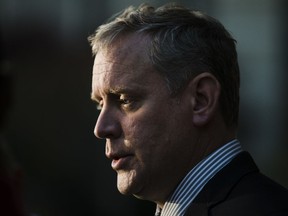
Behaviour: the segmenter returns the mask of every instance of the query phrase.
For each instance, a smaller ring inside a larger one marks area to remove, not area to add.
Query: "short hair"
[[[172,94],[176,94],[186,87],[190,80],[198,74],[204,72],[209,72],[215,76],[221,85],[220,104],[222,114],[227,126],[237,126],[238,122],[240,79],[236,48],[236,41],[229,33],[220,22],[198,10],[191,10],[179,5],[173,4],[167,4],[156,9],[148,4],[143,4],[136,8],[131,6],[118,14],[114,15],[108,22],[98,27],[95,33],[88,38],[91,44],[93,54],[96,55],[99,49],[110,46],[114,41],[123,36],[135,33],[148,35],[151,43],[146,50],[153,66],[163,75]]]

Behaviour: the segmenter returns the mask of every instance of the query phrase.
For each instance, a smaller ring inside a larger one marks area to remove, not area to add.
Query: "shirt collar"
[[[210,179],[225,166],[237,155],[242,151],[239,141],[235,139],[219,148],[201,161],[187,174],[177,187],[171,197],[167,200],[162,210],[157,204],[155,216],[182,216],[185,212],[188,207],[195,198]]]

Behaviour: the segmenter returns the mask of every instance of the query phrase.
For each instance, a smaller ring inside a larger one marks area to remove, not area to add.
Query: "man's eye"
[[[119,102],[122,107],[126,109],[133,109],[135,103],[133,99],[129,98],[120,97]]]
[[[129,99],[120,99],[120,103],[124,105],[127,105],[132,103],[133,102]]]
[[[99,104],[97,104],[96,107],[96,109],[100,111],[102,108],[103,107]]]
[[[96,107],[96,109],[100,111],[101,109],[102,111],[103,103],[101,101],[99,102],[97,102]]]

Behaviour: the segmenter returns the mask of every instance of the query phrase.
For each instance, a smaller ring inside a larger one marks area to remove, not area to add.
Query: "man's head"
[[[204,72],[209,72],[215,76],[220,83],[222,89],[220,97],[222,113],[228,126],[237,126],[239,105],[239,92],[240,80],[235,41],[223,26],[223,25],[213,18],[204,14],[199,11],[193,11],[183,7],[171,4],[165,5],[156,9],[148,5],[144,4],[137,8],[130,7],[110,19],[110,21],[98,28],[95,34],[90,37],[93,53],[96,54],[101,49],[107,49],[113,42],[126,35],[133,34],[137,34],[142,36],[147,35],[150,40],[146,47],[146,51],[152,64],[164,77],[172,94],[176,94],[184,88],[195,75]]]
[[[221,24],[212,18],[197,11],[191,11],[178,6],[166,6],[156,9],[146,5],[142,5],[137,10],[131,7],[115,17],[109,22],[99,27],[94,35],[90,39],[95,57],[92,85],[92,98],[100,104],[101,111],[95,127],[95,135],[99,138],[106,138],[106,156],[112,160],[112,168],[118,173],[118,190],[124,194],[133,194],[138,197],[156,202],[161,206],[179,182],[191,168],[213,150],[234,137],[238,114],[238,106],[239,74],[234,41]]]

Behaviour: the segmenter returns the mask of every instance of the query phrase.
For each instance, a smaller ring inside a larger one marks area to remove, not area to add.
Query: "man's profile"
[[[89,38],[95,58],[93,72],[91,98],[97,102],[101,111],[97,120],[94,133],[99,139],[106,139],[106,156],[112,160],[112,167],[117,173],[117,188],[123,194],[151,201],[157,204],[156,216],[185,215],[288,215],[288,191],[260,173],[249,153],[243,150],[237,136],[240,79],[235,40],[217,20],[199,11],[193,11],[177,5],[169,4],[156,9],[144,3],[137,8],[130,7],[99,27],[94,34]]]

